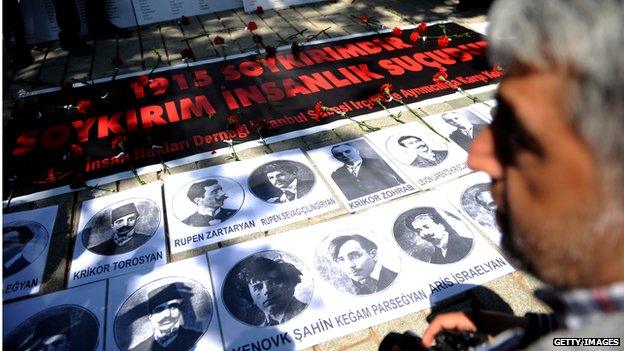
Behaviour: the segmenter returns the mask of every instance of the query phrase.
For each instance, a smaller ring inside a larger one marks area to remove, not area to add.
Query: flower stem
[[[402,124],[406,123],[404,122],[397,116],[389,111],[381,102],[382,101],[377,100],[377,104],[383,108],[388,114],[388,115],[396,121]]]

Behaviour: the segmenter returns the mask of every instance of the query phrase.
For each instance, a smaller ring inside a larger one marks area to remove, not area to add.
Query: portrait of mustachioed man
[[[50,307],[28,318],[9,333],[3,341],[4,350],[21,351],[44,350],[72,350],[91,351],[96,349],[99,343],[99,332],[100,324],[96,316],[90,311],[80,306],[67,304]]]
[[[312,299],[313,293],[313,276],[304,263],[293,255],[284,251],[268,250],[253,254],[238,262],[227,274],[222,289],[223,300],[227,310],[232,316],[242,323],[253,326],[262,327],[274,326],[285,323],[302,314]]]
[[[474,220],[485,227],[494,230],[498,230],[498,226],[496,222],[496,210],[497,206],[493,198],[490,183],[481,183],[479,184],[474,184],[463,191],[461,195],[461,206]]]
[[[251,172],[248,183],[249,188],[254,195],[265,202],[274,204],[290,202],[303,198],[311,191],[316,181],[315,176],[312,170],[304,164],[290,160],[276,160],[265,163]]]
[[[128,297],[116,312],[113,325],[114,339],[117,347],[122,350],[139,351],[157,350],[164,351],[185,351],[194,347],[197,342],[206,331],[212,320],[214,308],[213,299],[204,286],[198,282],[184,277],[168,277],[153,281],[139,288]]]
[[[318,274],[325,280],[331,283],[337,290],[354,295],[369,295],[379,293],[390,287],[396,279],[400,270],[400,258],[396,253],[395,248],[377,235],[361,230],[349,230],[327,236],[321,243],[316,251],[315,261]]]
[[[403,251],[412,257],[424,262],[436,264],[448,264],[457,262],[469,255],[473,247],[473,234],[465,225],[458,216],[441,209],[430,207],[417,207],[404,212],[395,220],[393,227],[394,238]]]
[[[48,230],[39,223],[31,221],[14,221],[3,224],[3,277],[7,278],[21,271],[35,261],[42,255],[49,240]]]
[[[124,200],[110,205],[93,215],[79,234],[83,244],[87,249],[95,254],[109,256],[123,254],[135,250],[150,240],[160,226],[162,209],[153,201],[146,198]]]
[[[439,140],[433,136],[427,134],[423,131],[415,131],[402,132],[389,137],[386,141],[386,149],[392,158],[405,165],[421,168],[433,167],[439,165],[447,159],[449,153],[447,145],[441,140]]]

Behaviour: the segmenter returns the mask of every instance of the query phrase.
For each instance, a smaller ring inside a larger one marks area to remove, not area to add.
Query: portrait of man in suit
[[[182,313],[181,306],[184,300],[175,282],[166,285],[158,287],[148,292],[148,298],[146,302],[148,314],[148,319],[152,326],[154,331],[149,337],[130,349],[130,351],[184,351],[189,349],[195,344],[202,334],[201,332],[185,327],[184,317]]]
[[[472,118],[473,122],[467,117],[461,113],[456,111],[453,111],[442,114],[442,119],[449,125],[455,128],[448,137],[465,150],[468,151],[470,145],[474,139],[487,125],[485,122],[481,121],[476,117]]]
[[[303,197],[310,192],[314,184],[314,180],[300,179],[297,166],[293,163],[289,162],[271,162],[262,167],[262,172],[272,186],[264,197],[266,202],[273,203],[283,203],[293,201]]]
[[[421,257],[416,258],[436,264],[444,264],[458,262],[470,253],[474,241],[470,238],[459,236],[448,223],[435,209],[429,208],[422,208],[405,217],[405,225],[413,234],[426,241],[432,244],[434,249],[433,254],[429,260],[426,260]]]
[[[3,227],[3,276],[6,277],[10,276],[20,271],[31,263],[24,255],[24,250],[29,243],[35,238],[35,235],[31,229],[31,228],[25,225],[10,225]]]
[[[366,295],[381,291],[387,288],[397,277],[398,273],[391,270],[381,264],[378,259],[377,244],[363,236],[358,234],[339,236],[333,239],[328,246],[330,255],[340,268],[350,279],[354,288],[355,294],[360,295]]]
[[[429,145],[419,137],[411,135],[406,136],[401,136],[397,141],[399,145],[414,152],[416,155],[415,159],[411,162],[411,166],[422,167],[429,167],[437,165],[444,161],[448,155],[448,150],[435,150],[429,147]]]
[[[302,272],[291,263],[278,259],[273,259],[258,256],[250,259],[238,274],[238,279],[245,284],[242,297],[262,312],[264,318],[258,320],[254,325],[262,327],[274,326],[288,321],[299,315],[308,305],[295,297],[295,288],[301,283]]]
[[[210,178],[192,184],[187,191],[187,198],[196,205],[196,212],[191,215],[182,221],[184,224],[195,227],[205,227],[219,224],[227,220],[235,214],[238,210],[223,207],[225,201],[228,197],[223,190],[217,179]]]
[[[110,227],[113,233],[109,239],[90,247],[89,250],[101,255],[115,255],[131,251],[137,248],[146,242],[151,238],[151,234],[142,233],[136,230],[137,221],[139,217],[139,213],[134,203],[131,202],[112,209],[111,214],[111,219]]]
[[[362,157],[360,151],[352,144],[347,143],[333,146],[331,149],[332,156],[343,164],[332,173],[331,177],[343,193],[348,200],[352,200],[364,196],[405,183],[396,172],[382,160],[378,158]]]

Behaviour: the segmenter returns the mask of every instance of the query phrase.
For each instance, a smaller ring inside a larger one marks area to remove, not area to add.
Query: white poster
[[[376,151],[371,146],[365,139],[360,138],[312,150],[307,152],[324,176],[332,185],[350,212],[367,208],[416,191],[416,187],[396,168]]]
[[[286,7],[291,6],[301,5],[311,3],[320,2],[324,0],[243,0],[244,12],[251,12],[256,10],[258,6],[262,6],[263,9],[277,9]]]
[[[134,6],[134,8],[139,25],[143,25],[161,21],[166,21],[180,18],[182,16],[191,16],[239,8],[243,7],[242,0],[172,0],[164,1],[142,0],[131,0]]]
[[[286,233],[244,243],[208,253],[225,345],[227,350],[262,349],[290,350],[304,348],[427,308],[449,296],[512,272],[512,268],[486,240],[463,223],[459,214],[436,192],[421,196],[411,197],[361,213]]]
[[[107,350],[173,350],[177,351],[196,350],[223,350],[220,332],[219,322],[215,311],[211,280],[205,255],[157,267],[151,270],[140,271],[110,279],[109,284],[109,293],[107,333]]]
[[[3,299],[5,300],[38,293],[41,285],[58,208],[58,205],[32,210],[12,213],[3,215]]]
[[[106,283],[102,281],[72,289],[66,290],[3,306],[3,349],[16,351],[37,350],[88,350],[99,351],[104,350],[103,344],[105,319],[104,319],[106,296]]]
[[[450,140],[459,146],[468,153],[470,146],[479,133],[488,126],[489,122],[480,117],[476,111],[467,107],[428,117],[426,118],[438,132],[440,132]]]
[[[112,195],[83,202],[80,213],[80,218],[72,262],[70,268],[68,283],[69,287],[75,286],[158,265],[166,262],[166,256],[164,232],[164,222],[162,206],[161,184],[156,182]]]
[[[471,105],[471,108],[484,119],[491,122],[493,118],[493,112],[495,111],[497,104],[496,100],[489,100],[487,101],[482,102],[484,103],[479,103]]]
[[[502,235],[496,221],[496,210],[497,206],[493,198],[491,188],[491,178],[485,173],[477,172],[458,179],[445,185],[441,189],[446,195],[449,201],[458,209],[494,243],[500,246],[500,241]]]
[[[470,172],[466,164],[467,153],[454,143],[448,142],[425,126],[422,122],[417,121],[367,134],[365,138],[371,141],[374,145],[391,159],[398,167],[405,174],[421,189],[428,189]],[[426,117],[429,123],[440,118],[440,114]]]

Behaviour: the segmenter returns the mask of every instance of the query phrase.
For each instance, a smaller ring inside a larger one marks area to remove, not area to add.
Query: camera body
[[[402,334],[391,332],[383,339],[379,347],[379,351],[424,351],[428,350],[437,351],[464,351],[473,350],[480,345],[486,343],[487,337],[485,334],[477,332],[442,332],[437,335],[435,344],[430,348],[425,348],[422,344],[422,338],[409,331]]]

